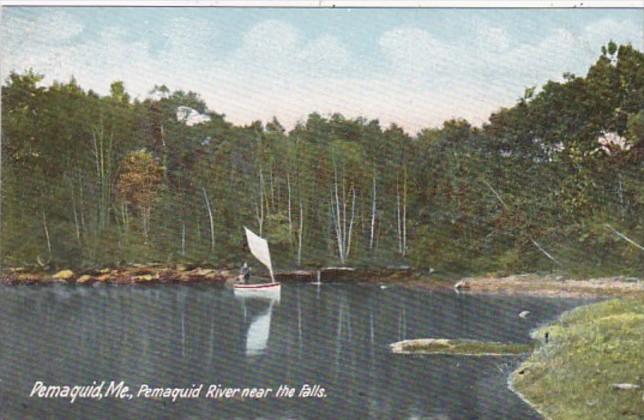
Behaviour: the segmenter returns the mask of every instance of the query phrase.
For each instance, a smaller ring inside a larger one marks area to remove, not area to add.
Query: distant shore
[[[45,270],[22,267],[5,269],[0,275],[0,284],[11,285],[46,284],[55,284],[60,283],[69,284],[90,285],[98,283],[113,284],[153,284],[176,283],[198,283],[221,284],[235,282],[239,274],[239,268],[217,267],[205,265],[178,264],[168,265],[152,263],[150,264],[134,264],[126,266],[78,270],[69,269]],[[327,266],[318,268],[300,269],[274,272],[276,280],[282,282],[397,282],[406,283],[419,277],[408,267],[379,268],[370,270],[360,268]],[[439,284],[444,288],[450,288],[450,283],[430,279],[434,283]],[[253,277],[268,277],[268,273],[253,273]]]
[[[174,283],[206,283],[223,284],[234,279],[237,273],[230,270],[179,264],[166,266],[157,264],[144,265],[140,264],[134,264],[123,267],[110,267],[76,271],[69,269],[63,269],[56,271],[42,271],[25,268],[9,268],[0,276],[0,284],[16,285],[65,284],[91,285],[96,284],[151,284]]]
[[[316,282],[383,283],[433,290],[453,291],[459,293],[508,294],[563,297],[619,296],[624,295],[644,296],[644,283],[638,278],[620,276],[591,279],[571,279],[560,275],[544,274],[519,274],[507,276],[488,276],[466,277],[448,280],[416,273],[410,267],[396,267],[369,269],[346,267],[322,267],[278,272],[274,273],[277,281],[284,282]],[[129,266],[76,271],[69,269],[53,271],[36,270],[31,268],[7,268],[0,276],[0,284],[11,285],[68,284],[88,285],[101,284],[165,284],[169,283],[182,284],[201,283],[219,285],[235,282],[239,271],[234,269],[184,264],[167,265],[157,264],[134,264]]]

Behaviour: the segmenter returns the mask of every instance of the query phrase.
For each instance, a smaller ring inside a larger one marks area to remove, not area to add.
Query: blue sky
[[[73,74],[82,86],[106,94],[112,81],[121,79],[132,94],[143,99],[155,84],[165,84],[172,89],[194,90],[202,95],[210,109],[224,114],[234,123],[246,123],[258,119],[267,120],[275,116],[289,127],[313,111],[379,118],[383,123],[396,122],[413,132],[423,127],[440,125],[446,118],[461,117],[478,124],[499,107],[512,105],[527,86],[540,85],[550,79],[560,80],[563,72],[584,73],[607,41],[630,42],[642,51],[644,35],[644,9],[595,10],[553,9],[507,10],[479,9],[249,9],[177,8],[29,8],[5,7],[2,12],[0,38],[3,79],[12,70],[21,71],[29,67],[48,76],[45,82],[69,79]]]

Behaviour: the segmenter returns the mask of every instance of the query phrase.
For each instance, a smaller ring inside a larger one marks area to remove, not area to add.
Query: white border
[[[517,9],[530,8],[644,8],[643,0],[501,0],[486,1],[482,0],[182,0],[58,0],[0,0],[0,6],[94,6],[103,7],[107,6],[118,7],[258,7],[329,8],[513,8]]]

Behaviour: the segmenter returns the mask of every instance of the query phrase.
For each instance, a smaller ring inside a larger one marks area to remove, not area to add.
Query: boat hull
[[[240,297],[256,298],[279,299],[281,291],[281,284],[276,282],[274,283],[248,284],[235,284],[233,288],[235,296]]]

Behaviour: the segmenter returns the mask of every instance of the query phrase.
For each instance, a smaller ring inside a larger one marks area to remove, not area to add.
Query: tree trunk
[[[620,210],[622,222],[625,218],[625,214],[626,212],[624,196],[623,191],[623,177],[621,173],[618,173],[618,196],[620,204]]]
[[[292,244],[293,237],[293,224],[292,219],[291,198],[291,187],[289,174],[287,172],[287,190],[288,198],[287,202],[288,208],[287,210],[288,214],[289,239],[289,243],[290,241]]]
[[[81,244],[80,231],[80,227],[77,209],[76,206],[76,202],[75,198],[74,189],[73,179],[70,179],[70,184],[71,196],[73,219],[74,219],[75,233],[76,238],[79,245]]]
[[[303,219],[304,215],[303,208],[303,204],[301,200],[300,200],[299,204],[300,210],[299,226],[298,233],[298,243],[297,262],[298,266],[301,266],[302,258],[302,253],[303,231],[303,226],[304,224]]]
[[[331,208],[330,206],[331,214],[331,220],[336,233],[336,241],[338,249],[338,255],[342,263],[344,261],[344,257],[342,245],[342,237],[340,225],[340,221],[338,218],[338,213],[337,208],[338,204],[334,202],[333,195],[332,193],[331,198]]]
[[[185,223],[186,222],[182,223],[181,246],[181,255],[184,256],[186,255],[186,228]]]
[[[127,207],[127,203],[123,202],[121,205],[122,222],[124,227],[124,231],[127,232],[129,229],[129,219]]]
[[[396,184],[396,221],[398,244],[398,250],[401,255],[403,251],[402,244],[402,232],[401,209],[401,201],[400,197],[399,184],[397,179]]]
[[[354,222],[355,211],[356,193],[355,189],[352,185],[352,196],[351,213],[351,217],[347,234],[346,243],[347,243],[346,248],[346,257],[348,258],[351,248],[352,230]]]
[[[270,183],[270,210],[271,208],[273,213],[274,212],[276,208],[275,203],[274,190],[273,169],[271,164],[270,173],[269,171]],[[267,208],[269,208],[268,205]]]
[[[42,220],[45,237],[48,251],[49,259],[51,262],[52,254],[52,246],[49,233],[46,217],[45,211],[43,209],[42,214]]]
[[[259,236],[263,236],[264,212],[264,183],[262,170],[260,167],[259,174],[259,204],[256,208],[256,213],[258,224]]]
[[[341,186],[342,190],[342,221],[343,245],[344,255],[346,259],[346,244],[347,222],[347,201],[346,197],[345,182],[344,169],[343,167],[342,184]]]
[[[335,217],[334,217],[336,228],[336,233],[338,245],[339,257],[342,264],[344,264],[345,257],[344,246],[344,236],[342,226],[342,215],[340,205],[339,195],[338,191],[337,168],[335,171],[334,183],[335,201]],[[333,198],[332,203],[333,205]]]
[[[372,209],[370,234],[369,249],[370,251],[373,250],[374,240],[375,229],[376,215],[376,175],[374,170],[373,177],[372,202],[371,211]]]
[[[101,122],[100,130],[96,129],[92,129],[92,135],[98,184],[99,184],[98,215],[98,229],[99,231],[106,227],[109,221],[110,202],[111,192],[111,164],[112,136],[106,136]]]
[[[166,143],[165,138],[165,131],[163,123],[161,123],[160,126],[160,134],[162,146],[163,171],[163,175],[165,183],[168,184],[168,156]]]
[[[403,197],[402,220],[402,256],[405,257],[407,250],[407,226],[406,222],[407,218],[406,219],[407,209],[407,171],[405,166],[404,170],[403,189]]]
[[[150,221],[151,212],[151,208],[149,207],[144,207],[141,209],[142,213],[142,217],[144,236],[144,244],[147,245],[149,244]]]
[[[610,224],[605,224],[605,226],[619,237],[627,242],[643,251],[644,251],[644,247],[628,237],[622,233],[613,228]]]
[[[79,171],[79,206],[80,222],[81,230],[83,233],[87,232],[86,227],[84,213],[85,213],[84,208],[84,197],[83,193],[84,189],[84,183],[83,178]]]
[[[528,237],[535,247],[541,252],[548,258],[557,264],[560,265],[559,261],[542,247],[540,244],[529,235]],[[505,209],[509,211],[510,210],[508,206],[504,201],[498,192],[485,180],[482,182],[491,190],[503,207]]]
[[[209,198],[206,191],[204,187],[202,187],[202,190],[206,206],[208,212],[210,228],[210,250],[213,254],[215,247],[215,240],[214,225],[214,221],[213,214]]]

